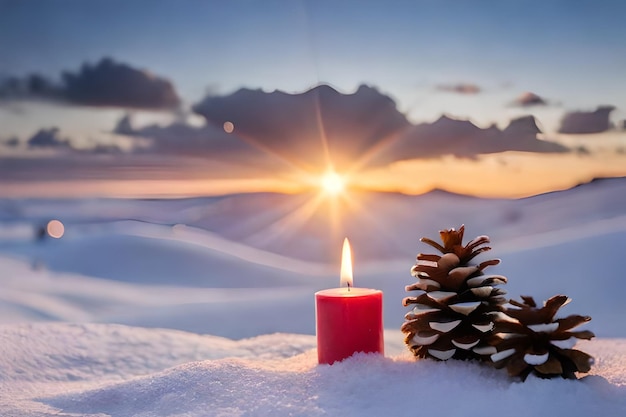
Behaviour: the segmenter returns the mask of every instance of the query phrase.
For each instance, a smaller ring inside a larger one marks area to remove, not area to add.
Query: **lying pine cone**
[[[426,237],[420,240],[439,250],[443,255],[418,255],[416,264],[411,270],[412,275],[419,279],[417,283],[406,287],[406,291],[419,291],[419,295],[405,298],[402,303],[406,306],[413,305],[413,310],[405,315],[406,320],[400,329],[406,334],[405,342],[416,357],[430,357],[441,360],[471,358],[489,360],[489,355],[496,350],[486,342],[493,332],[495,315],[506,301],[502,296],[506,291],[494,287],[507,281],[505,277],[498,275],[486,275],[482,272],[486,267],[499,264],[499,260],[490,260],[471,266],[470,261],[479,254],[492,248],[483,245],[489,243],[488,236],[479,236],[463,247],[462,240],[465,226],[461,226],[458,231],[453,229],[440,231],[443,246]]]
[[[496,320],[493,337],[491,343],[497,349],[497,353],[492,354],[491,358],[497,368],[506,367],[510,376],[520,376],[524,381],[531,372],[542,378],[561,377],[569,379],[576,379],[576,372],[588,373],[594,359],[589,355],[573,348],[578,339],[590,339],[595,336],[590,330],[572,331],[575,327],[592,319],[587,316],[573,315],[560,319],[553,319],[559,309],[571,300],[565,295],[557,295],[546,301],[543,307],[537,308],[533,297],[522,297],[523,303],[512,300],[508,302],[517,308],[508,308],[503,312],[507,316]]]

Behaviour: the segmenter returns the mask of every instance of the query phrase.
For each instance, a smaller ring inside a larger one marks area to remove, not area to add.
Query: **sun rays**
[[[334,259],[339,252],[338,248],[344,237],[349,236],[357,246],[364,239],[374,238],[387,248],[393,250],[395,238],[383,205],[374,192],[351,187],[350,179],[334,171],[328,171],[321,175],[308,177],[309,183],[316,183],[315,188],[309,188],[309,192],[299,194],[277,202],[275,208],[282,215],[267,222],[244,239],[247,243],[261,247],[285,247],[296,246],[309,247],[312,252],[300,252],[292,249],[298,256],[311,261]],[[375,237],[363,236],[364,225],[376,232]]]
[[[280,162],[282,168],[275,165],[270,175],[294,182],[294,188],[303,191],[296,201],[290,198],[289,202],[276,201],[276,209],[283,214],[279,218],[267,219],[261,227],[250,230],[250,234],[244,238],[247,242],[258,246],[285,245],[297,244],[302,236],[313,234],[321,251],[337,252],[332,242],[339,244],[349,230],[358,233],[358,222],[374,225],[383,240],[389,239],[384,217],[371,212],[371,205],[361,200],[369,198],[367,184],[360,177],[362,172],[394,142],[398,132],[393,135],[386,132],[378,140],[368,140],[363,143],[370,143],[366,148],[349,146],[352,141],[360,142],[363,132],[358,124],[351,129],[350,121],[344,120],[337,126],[337,120],[325,123],[319,91],[314,90],[312,116],[315,125],[303,125],[300,132],[291,130],[292,134],[284,137],[303,144],[289,148],[267,146],[261,138],[254,137],[245,129],[238,131],[239,137],[265,155]]]
[[[339,174],[333,171],[327,171],[320,179],[320,187],[324,193],[330,196],[336,196],[340,194],[345,191],[346,187],[346,177]]]

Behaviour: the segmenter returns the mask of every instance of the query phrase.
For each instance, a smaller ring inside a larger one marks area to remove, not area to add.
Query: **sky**
[[[258,191],[299,191],[307,189],[327,170],[339,171],[356,187],[418,194],[434,187],[477,195],[514,197],[565,188],[598,176],[626,176],[626,29],[622,23],[626,5],[619,1],[314,1],[85,1],[0,0],[0,191],[7,195],[48,196],[76,194],[129,195],[179,195]]]

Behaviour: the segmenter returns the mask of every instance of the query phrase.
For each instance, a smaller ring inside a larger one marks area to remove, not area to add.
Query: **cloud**
[[[460,83],[458,84],[442,84],[437,86],[436,88],[441,91],[451,92],[455,93],[464,94],[476,94],[481,92],[481,88],[475,84],[467,83]]]
[[[448,155],[463,158],[475,158],[480,155],[511,151],[546,153],[570,152],[569,148],[554,142],[538,139],[539,130],[533,115],[515,119],[503,130],[493,126],[483,129],[466,120],[459,120],[444,116],[432,123],[411,124],[396,108],[394,100],[373,88],[362,85],[354,94],[342,94],[328,86],[322,85],[300,94],[243,89],[227,96],[209,96],[194,106],[194,110],[209,122],[203,126],[193,125],[181,119],[170,124],[134,127],[131,115],[123,116],[106,138],[91,140],[91,146],[84,146],[75,152],[113,152],[122,150],[128,153],[173,156],[184,156],[277,169],[294,166],[313,172],[324,170],[329,164],[341,171],[351,168],[382,166],[401,160],[437,158]],[[61,138],[57,128],[41,130],[28,141],[29,147],[61,147],[74,148],[69,140]]]
[[[132,126],[131,117],[129,114],[126,114],[118,121],[113,131],[115,133],[117,133],[127,135],[132,135],[136,132]]]
[[[7,107],[15,113],[19,114],[24,112],[18,107],[11,106],[18,100],[25,100],[42,99],[54,101],[64,101],[63,94],[61,87],[55,84],[50,80],[38,74],[32,74],[21,78],[15,77],[11,77],[0,79],[0,105]]]
[[[20,139],[14,136],[9,138],[4,139],[1,141],[5,146],[10,147],[12,148],[17,147],[20,145]]]
[[[278,91],[267,93],[260,90],[242,89],[228,96],[209,96],[193,107],[194,112],[205,117],[209,124],[220,127],[227,121],[234,125],[234,133],[253,146],[264,150],[305,169],[323,170],[330,162],[337,170],[368,160],[382,142],[389,140],[410,126],[404,115],[397,110],[394,101],[374,88],[362,85],[354,94],[343,94],[327,85],[320,85],[303,93],[291,94]]]
[[[514,99],[516,100],[512,103],[517,106],[527,107],[539,105],[546,105],[547,103],[545,99],[534,93],[530,92],[524,92],[518,98]]]
[[[301,94],[289,94],[276,91],[269,94],[259,90],[243,89],[224,97],[208,97],[193,108],[215,126],[221,126],[226,122],[232,122],[239,137],[259,148],[267,150],[302,167],[322,169],[329,159],[334,167],[340,170],[358,163],[381,166],[399,160],[422,158],[435,158],[446,155],[475,159],[478,155],[510,151],[546,153],[562,153],[571,151],[564,145],[536,138],[540,131],[532,115],[513,120],[506,129],[501,130],[494,126],[483,129],[466,120],[458,120],[445,116],[434,122],[412,125],[396,108],[394,101],[374,88],[362,86],[353,94],[342,94],[328,86],[322,85]]]
[[[105,106],[150,109],[156,109],[175,108],[180,104],[180,100],[172,84],[167,80],[155,76],[146,71],[135,69],[125,64],[117,63],[106,57],[94,66],[85,63],[79,72],[75,74],[68,72],[63,73],[63,78],[65,85],[65,95],[72,103],[94,106]]]
[[[61,135],[61,131],[58,127],[42,128],[25,141],[26,150],[46,150],[55,149],[62,150],[64,155],[75,154],[118,154],[127,152],[135,147],[139,147],[141,141],[133,138],[129,138],[105,132],[101,132],[78,141],[68,137]],[[20,140],[15,137],[4,141],[4,145],[10,148],[16,148],[20,147]]]
[[[6,100],[25,99],[42,99],[86,106],[132,108],[141,109],[172,109],[180,106],[180,99],[170,81],[153,75],[147,71],[134,68],[128,65],[116,62],[110,58],[104,58],[94,66],[86,62],[77,72],[63,72],[61,83],[56,83],[38,74],[32,74],[22,78],[12,77],[0,82],[0,99]]]
[[[45,129],[41,129],[28,139],[27,143],[28,147],[33,148],[71,148],[70,142],[68,139],[60,137],[60,130],[56,127]]]
[[[462,158],[475,158],[479,155],[513,151],[544,153],[569,153],[570,149],[557,143],[537,139],[537,135],[540,131],[533,116],[526,116],[512,120],[508,126],[503,130],[493,126],[483,129],[466,120],[459,120],[443,116],[434,122],[419,124],[408,130],[391,146],[386,151],[386,158],[391,160],[436,158],[445,155],[450,155]]]
[[[134,153],[155,153],[171,155],[181,155],[220,159],[224,158],[252,163],[264,159],[263,153],[253,147],[234,134],[226,132],[223,127],[219,128],[211,125],[199,126],[193,126],[181,121],[177,121],[165,126],[154,124],[138,128],[133,128],[132,117],[127,114],[118,121],[112,133],[131,137],[148,139],[148,143],[143,146],[134,149]]]
[[[575,147],[575,152],[579,155],[583,156],[587,156],[591,154],[591,152],[586,146],[582,145]]]
[[[576,134],[581,134],[600,133],[608,130],[612,127],[609,119],[610,113],[616,108],[612,106],[599,106],[595,111],[591,112],[579,111],[566,113],[561,121],[561,125],[559,129],[559,133]]]

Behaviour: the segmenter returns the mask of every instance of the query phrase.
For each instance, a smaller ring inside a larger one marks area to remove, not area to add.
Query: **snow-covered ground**
[[[329,221],[327,201],[315,208],[308,195],[261,194],[169,200],[95,199],[72,200],[0,199],[0,416],[116,416],[314,415],[441,415],[456,416],[525,415],[626,416],[626,335],[623,262],[626,245],[626,177],[597,181],[568,190],[519,200],[477,199],[438,191],[415,197],[392,194],[363,195],[342,207],[347,214]],[[539,301],[561,292],[574,299],[561,314],[586,314],[594,319],[587,325],[598,337],[578,347],[597,357],[591,373],[580,381],[528,379],[524,384],[509,378],[505,373],[475,363],[414,361],[404,348],[399,330],[406,309],[400,305],[416,253],[431,249],[417,241],[422,236],[437,237],[438,230],[466,223],[466,240],[483,233],[491,236],[493,250],[480,258],[499,257],[503,262],[491,271],[508,276],[508,296],[532,295]],[[355,285],[384,290],[386,357],[361,355],[332,366],[318,366],[315,352],[313,292],[338,285],[339,257],[343,235],[351,239],[355,260]],[[37,239],[37,230],[53,218],[63,221],[66,234],[60,239]]]
[[[361,354],[337,364],[318,366],[315,351],[315,337],[310,335],[274,334],[235,341],[214,336],[200,335],[171,330],[156,330],[107,324],[30,324],[0,327],[1,350],[0,371],[3,390],[0,405],[3,416],[230,416],[250,415],[271,416],[377,416],[422,415],[469,416],[534,416],[555,415],[578,416],[621,416],[626,408],[626,341],[622,339],[603,339],[585,343],[583,348],[600,359],[589,376],[580,381],[528,379],[525,383],[511,381],[504,372],[474,363],[456,361],[443,363],[426,360],[414,361],[397,342],[388,343],[386,357]],[[401,340],[398,330],[385,333],[388,341]]]

